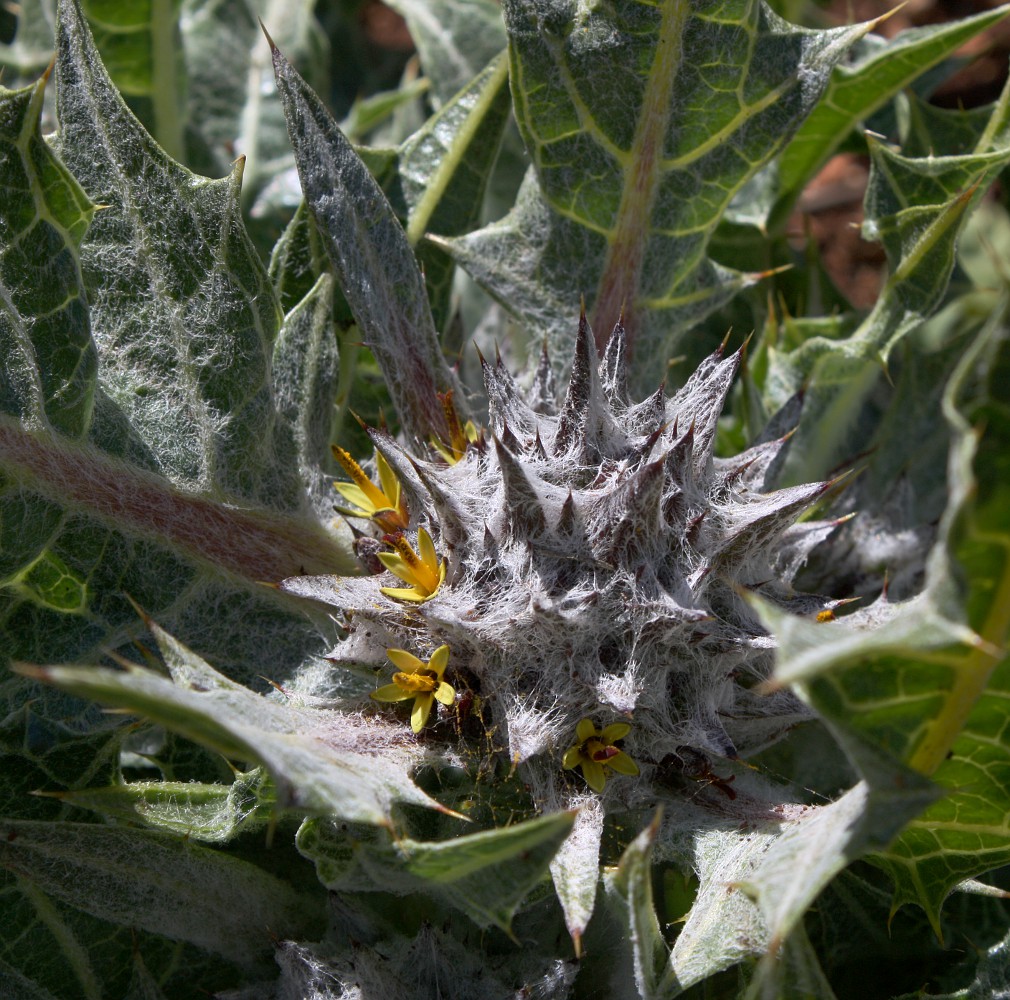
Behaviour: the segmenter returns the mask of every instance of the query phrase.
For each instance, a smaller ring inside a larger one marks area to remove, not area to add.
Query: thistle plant
[[[1010,220],[989,187],[1010,162],[1010,93],[978,111],[949,114],[926,104],[926,74],[1006,11],[878,38],[873,26],[799,29],[761,4],[399,1],[426,75],[331,115],[319,48],[357,30],[345,6],[297,1],[224,10],[194,2],[150,18],[58,0],[54,34],[46,5],[23,5],[3,62],[22,89],[0,91],[0,337],[0,552],[5,650],[3,761],[1,981],[13,997],[448,997],[901,996],[929,981],[933,994],[988,995],[1006,988],[1007,929],[999,868],[1010,861],[1007,702],[1007,277],[991,247],[1010,246]],[[889,268],[875,307],[859,314],[789,242],[789,218],[805,185],[848,135],[872,160],[863,232],[883,245]]]
[[[379,477],[398,480],[384,491],[406,498],[407,530],[385,534],[384,509],[371,514],[380,537],[393,551],[377,553],[383,566],[411,587],[385,586],[387,578],[300,577],[284,581],[283,590],[338,607],[346,616],[351,634],[333,652],[333,661],[382,663],[385,644],[410,642],[423,649],[438,647],[439,682],[448,651],[479,697],[510,761],[522,769],[543,809],[552,811],[576,801],[579,790],[560,773],[559,752],[574,739],[586,782],[602,793],[605,773],[587,760],[637,774],[637,768],[605,738],[592,753],[578,748],[601,736],[589,719],[608,719],[603,733],[622,732],[635,758],[656,767],[686,751],[733,759],[757,749],[807,715],[795,696],[753,693],[770,672],[772,641],[746,597],[748,592],[813,619],[830,614],[839,601],[793,592],[789,573],[834,524],[798,520],[832,485],[825,482],[770,491],[766,480],[788,443],[788,434],[758,443],[732,460],[714,458],[716,424],[742,355],[716,353],[669,399],[661,387],[641,404],[627,397],[626,330],[616,325],[601,361],[584,314],[570,379],[562,399],[556,399],[553,372],[544,354],[527,400],[500,359],[483,365],[489,408],[488,438],[448,464],[438,448],[414,455],[386,432],[371,431]],[[408,697],[415,689],[398,673],[376,697]],[[623,785],[626,801],[654,802],[655,793],[644,783]],[[357,467],[350,468],[357,482],[367,481]]]

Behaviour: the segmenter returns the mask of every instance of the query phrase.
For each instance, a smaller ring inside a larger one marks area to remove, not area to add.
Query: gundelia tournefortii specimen
[[[1010,344],[1006,170],[1010,162],[1010,86],[987,107],[950,113],[926,100],[962,45],[1008,14],[1007,8],[880,36],[878,23],[801,28],[756,0],[393,0],[418,49],[402,80],[355,75],[363,6],[352,0],[107,3],[29,0],[0,15],[0,110],[0,619],[7,667],[0,675],[0,990],[22,997],[265,1000],[644,1000],[932,995],[1005,993],[1010,942],[998,868],[1010,863],[1010,496]],[[887,260],[873,307],[857,309],[832,283],[794,210],[828,158],[851,147],[869,162],[862,232]]]

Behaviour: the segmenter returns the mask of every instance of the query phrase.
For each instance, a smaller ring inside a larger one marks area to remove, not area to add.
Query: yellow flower
[[[576,734],[576,744],[567,750],[563,759],[563,768],[570,769],[581,767],[583,776],[591,788],[599,793],[603,791],[607,777],[604,768],[608,767],[621,774],[639,775],[639,767],[626,753],[614,746],[615,741],[622,739],[630,732],[630,725],[620,722],[610,724],[599,731],[592,720],[585,718],[578,723]]]
[[[467,420],[465,425],[461,423],[453,402],[453,389],[443,393],[436,393],[442,404],[450,434],[449,442],[443,442],[436,438],[431,437],[431,443],[448,465],[455,465],[463,458],[469,444],[477,444],[479,440],[479,432],[472,420]]]
[[[350,483],[335,482],[335,487],[341,495],[358,509],[336,508],[339,512],[351,517],[367,517],[373,519],[387,532],[405,531],[408,525],[408,514],[405,501],[401,495],[401,489],[399,481],[380,452],[376,450],[375,457],[381,489],[374,484],[350,454],[338,446],[332,446],[333,455],[354,482]]]
[[[407,588],[380,587],[380,592],[392,598],[419,603],[434,597],[445,578],[446,562],[438,560],[431,537],[422,526],[418,531],[418,552],[414,551],[403,534],[388,535],[385,540],[397,551],[376,553],[378,558],[386,568],[411,586]]]
[[[449,645],[443,645],[434,651],[427,664],[405,650],[392,648],[387,650],[388,657],[400,670],[393,675],[393,683],[382,687],[373,692],[371,698],[381,702],[396,702],[414,699],[411,715],[411,728],[418,734],[428,720],[435,699],[445,705],[453,704],[455,697],[455,689],[443,679],[449,655]]]

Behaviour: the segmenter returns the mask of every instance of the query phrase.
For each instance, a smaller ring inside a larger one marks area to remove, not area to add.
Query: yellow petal
[[[577,741],[581,744],[591,737],[597,735],[597,731],[595,725],[591,719],[585,718],[577,724],[576,735]]]
[[[582,772],[585,779],[591,788],[597,792],[602,792],[605,786],[606,776],[602,765],[588,759],[582,759],[581,764]]]
[[[387,655],[392,663],[405,673],[414,673],[425,666],[424,662],[409,652],[401,649],[391,648],[387,650]]]
[[[453,687],[446,682],[442,681],[438,686],[434,692],[434,697],[441,703],[448,706],[452,705],[455,700],[455,691]]]
[[[423,526],[418,529],[418,554],[423,561],[434,567],[437,563],[437,558],[431,536]]]
[[[338,493],[349,502],[360,508],[367,513],[373,510],[374,506],[359,487],[352,483],[334,482],[334,486]]]
[[[433,704],[433,696],[429,693],[416,696],[411,714],[411,725],[412,729],[415,733],[419,733],[427,721]]]
[[[380,587],[380,592],[386,596],[399,600],[418,603],[422,603],[428,600],[431,595],[423,593],[415,588],[402,588]]]
[[[435,650],[430,659],[428,664],[428,668],[433,671],[440,681],[444,673],[448,660],[450,649],[446,643]]]
[[[425,529],[422,527],[418,529],[418,555],[422,564],[432,574],[432,590],[435,585],[434,580],[437,575],[437,570],[439,562],[431,537]]]
[[[401,557],[398,553],[382,552],[378,552],[377,557],[382,564],[391,572],[400,579],[412,585],[417,585],[418,581],[412,569]]]
[[[638,775],[640,772],[638,766],[630,756],[622,751],[615,756],[606,761],[606,765],[619,773],[627,775]]]
[[[381,453],[376,449],[375,456],[382,491],[392,508],[397,509],[399,505],[401,487],[398,479]]]
[[[429,442],[448,465],[454,465],[458,462],[458,458],[450,451],[436,438],[432,437]]]
[[[397,573],[403,580],[408,578],[402,574],[408,567],[412,577],[408,582],[414,583],[430,595],[437,589],[440,583],[437,560],[430,537],[422,527],[418,533],[418,545],[425,554],[431,557],[429,562],[419,557],[405,537],[401,534],[390,539],[403,564],[403,571]]]
[[[382,702],[395,702],[407,700],[415,696],[413,692],[405,691],[396,684],[390,684],[382,687],[371,693],[371,696],[374,700]]]
[[[563,768],[568,769],[575,768],[579,764],[582,757],[580,746],[573,746],[566,751],[562,762]]]
[[[626,736],[631,731],[631,726],[623,722],[616,722],[610,724],[603,729],[600,735],[601,741],[606,744],[612,744]]]
[[[434,598],[438,593],[445,578],[446,572],[446,563],[444,559],[440,566],[437,581],[432,589],[429,590],[425,585],[420,583],[416,586],[425,591],[425,596],[420,600],[428,600]]]

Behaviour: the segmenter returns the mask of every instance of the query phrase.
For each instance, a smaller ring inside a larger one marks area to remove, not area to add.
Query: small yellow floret
[[[479,442],[480,434],[472,420],[467,420],[465,424],[461,423],[453,401],[453,391],[450,390],[443,394],[438,392],[438,397],[442,403],[449,431],[449,440],[444,442],[434,437],[430,439],[432,445],[448,465],[456,465],[464,456],[468,446]]]
[[[622,739],[630,732],[631,727],[626,723],[613,723],[598,731],[592,719],[584,718],[578,724],[576,732],[576,743],[566,751],[562,762],[565,769],[580,767],[587,783],[595,791],[602,792],[607,778],[605,767],[626,775],[639,775],[639,768],[631,757],[613,744]]]
[[[376,449],[375,457],[381,488],[377,487],[349,453],[334,445],[331,452],[353,481],[349,483],[335,482],[334,486],[341,495],[358,509],[337,508],[339,512],[351,517],[367,517],[373,519],[387,532],[404,531],[408,525],[408,512],[398,479],[380,452]]]
[[[436,649],[427,663],[405,650],[393,648],[387,650],[388,657],[400,670],[394,673],[391,684],[383,686],[372,693],[371,698],[381,702],[395,702],[413,699],[411,726],[415,733],[419,733],[428,720],[434,700],[446,705],[454,704],[455,689],[443,679],[449,656],[449,646],[445,644]]]
[[[391,572],[410,586],[406,588],[381,587],[380,592],[392,598],[414,602],[423,602],[435,596],[445,578],[446,562],[438,559],[431,537],[422,526],[418,531],[418,552],[415,551],[402,533],[387,537],[386,541],[394,548],[395,552],[382,552],[377,554],[378,559]]]

